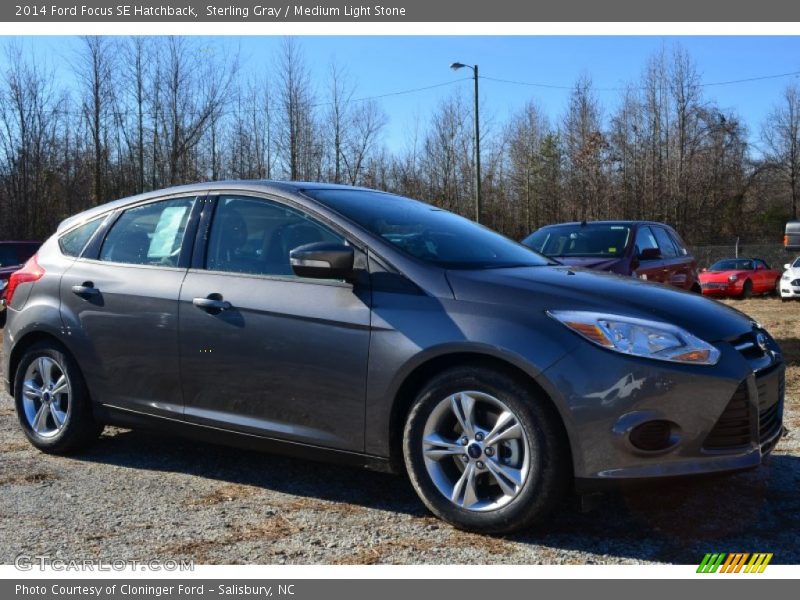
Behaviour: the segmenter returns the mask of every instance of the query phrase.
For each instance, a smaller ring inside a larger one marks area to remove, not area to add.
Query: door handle
[[[71,289],[73,293],[79,296],[92,296],[100,294],[100,290],[94,286],[92,282],[88,281],[80,285],[74,285]]]
[[[193,298],[192,304],[202,309],[212,311],[223,311],[232,308],[232,304],[228,301],[223,300],[221,294],[212,294],[205,298],[199,297]]]

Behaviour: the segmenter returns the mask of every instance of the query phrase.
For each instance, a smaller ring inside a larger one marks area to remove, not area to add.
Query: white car
[[[783,301],[795,298],[800,298],[800,255],[792,263],[783,265],[785,270],[781,277],[780,284],[780,294]]]

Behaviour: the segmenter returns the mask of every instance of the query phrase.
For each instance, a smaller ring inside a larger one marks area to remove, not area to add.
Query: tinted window
[[[644,249],[658,249],[658,244],[650,227],[644,226],[638,228],[636,236],[636,246],[635,250],[637,255],[641,254]]]
[[[750,259],[727,259],[725,260],[718,261],[711,265],[709,270],[714,271],[741,270],[754,270],[754,262]]]
[[[441,267],[454,269],[497,268],[516,266],[535,266],[549,264],[548,260],[528,248],[471,221],[428,204],[391,194],[362,190],[340,189],[331,190],[318,189],[305,191],[307,195],[330,207],[370,232],[380,237],[406,254]]]
[[[585,257],[615,257],[623,255],[629,242],[631,228],[625,225],[607,224],[570,224],[542,228],[524,240],[523,243],[538,252],[550,257],[566,257],[570,256]]]
[[[205,266],[210,270],[239,273],[290,276],[294,276],[289,260],[290,251],[305,244],[322,241],[344,243],[343,238],[301,212],[291,208],[264,200],[242,197],[224,196],[219,198],[212,225]]]
[[[12,244],[0,244],[0,267],[16,266],[21,264],[16,247]]]
[[[680,236],[676,233],[672,231],[667,231],[670,238],[673,242],[677,251],[679,256],[685,256],[689,255],[688,249],[685,243]]]
[[[98,218],[75,228],[61,236],[59,240],[59,244],[61,251],[64,255],[74,257],[79,256],[82,251],[91,237],[105,218]]]
[[[756,259],[755,258],[754,263],[757,268],[768,269],[770,268],[768,264],[764,261],[760,259]]]
[[[183,239],[190,212],[194,202],[193,198],[182,198],[151,203],[126,210],[116,221],[107,235],[100,252],[100,260],[121,263],[161,266],[177,266]]]
[[[664,258],[673,258],[678,255],[677,251],[670,237],[664,229],[660,227],[653,227],[652,229],[654,233],[660,249],[661,253]]]

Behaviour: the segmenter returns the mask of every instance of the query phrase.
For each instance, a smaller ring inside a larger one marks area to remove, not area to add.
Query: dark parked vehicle
[[[697,276],[697,263],[678,234],[670,227],[661,223],[641,221],[599,221],[595,222],[578,222],[544,226],[526,238],[521,242],[542,254],[555,259],[563,264],[610,272],[671,285],[679,288],[700,292]]]
[[[786,251],[796,251],[800,250],[800,220],[794,220],[792,221],[788,221],[785,226],[785,233],[783,243]]]
[[[94,440],[105,424],[160,427],[166,433],[309,456],[322,456],[382,470],[404,470],[429,510],[457,526],[477,531],[508,532],[542,519],[577,482],[579,492],[605,484],[754,468],[774,448],[782,433],[784,362],[773,338],[745,315],[714,301],[640,281],[560,265],[492,231],[427,204],[377,191],[321,184],[254,182],[218,182],[170,189],[106,204],[66,220],[9,284],[9,321],[4,334],[8,378],[22,429],[33,445],[48,453],[68,453]]]
[[[7,285],[7,281],[11,274],[22,266],[37,250],[42,242],[22,241],[0,241],[0,327],[3,327],[6,319],[5,312],[5,289]]]

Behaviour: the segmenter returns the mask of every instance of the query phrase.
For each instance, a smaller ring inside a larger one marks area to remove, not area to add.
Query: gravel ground
[[[405,478],[161,437],[148,433],[109,428],[91,451],[68,457],[47,456],[32,449],[19,429],[10,396],[0,393],[0,563],[11,563],[18,554],[57,556],[66,559],[193,559],[198,563],[224,564],[323,563],[609,564],[614,563],[697,563],[707,551],[774,551],[773,562],[800,565],[800,304],[783,304],[775,299],[756,299],[732,303],[761,321],[779,339],[789,362],[785,421],[790,430],[766,465],[754,471],[677,486],[607,497],[591,512],[581,514],[570,500],[545,526],[510,537],[481,536],[457,531],[427,514]]]

